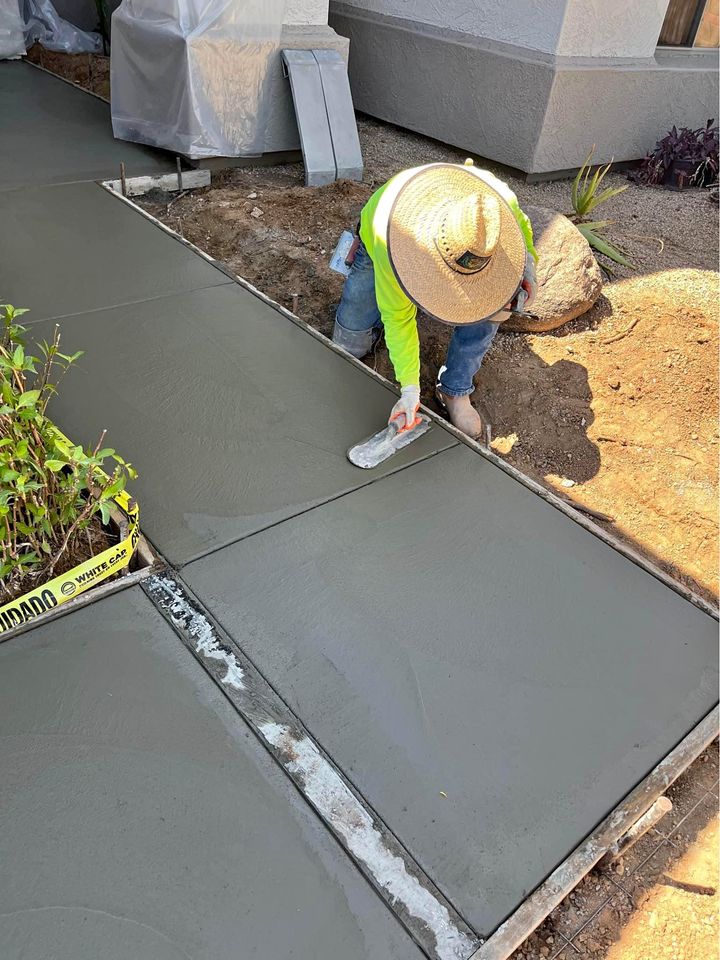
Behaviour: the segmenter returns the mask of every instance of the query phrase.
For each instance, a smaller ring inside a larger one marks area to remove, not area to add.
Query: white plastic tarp
[[[60,16],[50,0],[24,0],[23,14],[25,25],[25,42],[28,48],[37,41],[47,50],[71,54],[101,52],[103,48],[102,38],[99,33],[84,31]]]
[[[19,0],[0,0],[0,59],[15,59],[23,56],[26,52],[24,37],[23,21],[20,13]]]
[[[194,158],[259,155],[263,150],[265,133],[270,112],[269,91],[270,70],[279,69],[280,37],[285,11],[285,0],[124,0],[112,16],[111,81],[111,109],[114,135],[119,138],[154,145]]]

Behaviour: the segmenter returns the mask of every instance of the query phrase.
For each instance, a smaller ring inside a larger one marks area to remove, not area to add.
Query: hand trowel
[[[430,419],[424,415],[418,414],[413,424],[406,428],[400,428],[398,420],[390,421],[386,427],[363,442],[350,448],[347,453],[348,460],[356,466],[365,469],[377,467],[424,434],[430,429],[431,423]]]

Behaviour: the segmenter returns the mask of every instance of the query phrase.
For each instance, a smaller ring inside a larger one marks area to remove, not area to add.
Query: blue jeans
[[[361,358],[371,351],[382,330],[382,322],[375,295],[375,283],[373,262],[361,242],[344,286],[341,301],[337,310],[332,340],[357,358]],[[483,359],[498,328],[498,324],[485,320],[478,323],[455,326],[448,349],[445,364],[440,370],[438,384],[444,394],[455,397],[470,395],[475,389],[473,379],[480,368]]]

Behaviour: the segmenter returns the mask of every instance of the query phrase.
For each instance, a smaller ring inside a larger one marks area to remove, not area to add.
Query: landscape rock
[[[547,208],[529,205],[522,207],[532,222],[535,244],[539,257],[537,266],[538,294],[528,309],[541,319],[535,321],[513,315],[500,326],[500,330],[537,333],[553,330],[587,312],[599,297],[602,290],[602,273],[587,241],[575,226],[565,216]]]

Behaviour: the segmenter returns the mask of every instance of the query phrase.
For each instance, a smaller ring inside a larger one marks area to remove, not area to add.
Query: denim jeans
[[[382,323],[376,300],[373,262],[361,242],[344,286],[341,301],[337,310],[332,340],[359,359],[369,353],[380,334]],[[480,368],[482,360],[498,328],[498,324],[485,320],[475,324],[466,324],[454,327],[445,362],[439,373],[438,384],[443,393],[449,396],[458,397],[471,394],[474,388],[473,378]]]

